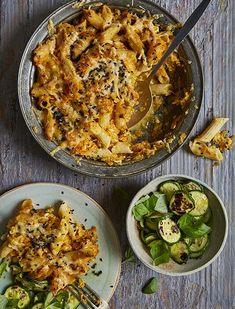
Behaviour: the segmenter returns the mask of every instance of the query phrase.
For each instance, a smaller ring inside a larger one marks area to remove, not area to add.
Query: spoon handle
[[[203,13],[207,7],[211,0],[203,0],[200,4],[195,10],[192,14],[187,20],[182,28],[180,29],[170,45],[160,60],[156,65],[152,71],[148,78],[149,82],[151,80],[162,65],[169,56],[178,46],[184,39],[188,34],[200,18]]]

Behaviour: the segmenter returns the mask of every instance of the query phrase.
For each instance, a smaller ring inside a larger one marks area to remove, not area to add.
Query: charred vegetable
[[[169,218],[159,221],[158,225],[158,229],[159,233],[163,240],[170,244],[176,243],[180,239],[181,235],[180,229],[179,228],[175,222]]]
[[[175,181],[167,181],[165,182],[161,184],[160,183],[159,190],[160,192],[166,194],[168,200],[169,202],[174,192],[179,191],[181,188],[179,184]]]
[[[177,215],[181,215],[189,212],[193,210],[195,206],[194,207],[194,202],[190,196],[189,198],[189,195],[182,191],[176,191],[178,192],[174,193],[170,201],[170,207],[171,211]]]
[[[180,264],[186,263],[188,259],[189,255],[189,252],[187,244],[183,241],[180,241],[175,244],[174,244],[170,247],[170,251],[172,259],[176,262]]]
[[[189,194],[189,196],[193,199],[195,207],[190,213],[191,215],[195,216],[199,216],[203,215],[207,212],[208,206],[209,205],[207,196],[202,192],[200,191],[190,191]]]

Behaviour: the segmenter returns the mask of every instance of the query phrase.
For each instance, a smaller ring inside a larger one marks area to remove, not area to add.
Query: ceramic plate
[[[4,194],[0,197],[0,233],[5,232],[7,222],[17,210],[17,207],[24,199],[31,198],[36,208],[44,208],[50,205],[54,205],[60,201],[66,201],[71,208],[74,209],[74,216],[76,220],[87,228],[93,226],[97,227],[98,240],[100,251],[95,262],[97,264],[94,270],[97,272],[102,271],[101,275],[97,277],[97,276],[93,274],[91,269],[88,274],[84,277],[86,282],[105,300],[109,301],[115,290],[118,282],[121,266],[121,252],[118,238],[114,228],[109,218],[102,208],[92,199],[82,192],[70,187],[64,185],[51,183],[37,183],[20,186]],[[0,292],[2,292],[11,282],[8,274],[0,280]]]

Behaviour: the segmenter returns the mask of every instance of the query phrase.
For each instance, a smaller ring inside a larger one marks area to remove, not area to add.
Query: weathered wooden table
[[[17,95],[17,75],[19,64],[23,50],[29,38],[39,23],[52,11],[67,1],[63,0],[0,0],[1,23],[0,44],[0,187],[0,193],[21,184],[39,181],[57,182],[69,185],[80,189],[91,196],[101,204],[112,218],[119,235],[123,250],[128,245],[125,230],[125,216],[128,205],[120,200],[112,198],[116,187],[123,187],[132,195],[156,176],[172,173],[178,173],[194,176],[204,181],[214,188],[224,202],[229,216],[229,234],[226,246],[220,257],[208,268],[194,275],[179,278],[157,275],[159,288],[157,294],[145,296],[141,292],[141,288],[145,281],[156,274],[139,263],[135,265],[127,264],[123,266],[119,285],[110,303],[111,308],[122,309],[152,309],[156,308],[171,309],[189,308],[210,309],[230,309],[235,308],[235,275],[234,271],[235,251],[234,243],[235,241],[234,172],[231,152],[219,167],[213,167],[212,162],[191,155],[187,150],[187,146],[181,149],[169,160],[157,168],[138,176],[120,179],[110,180],[87,177],[75,173],[59,164],[45,153],[35,141],[29,132],[25,124],[20,111]],[[234,119],[234,98],[235,94],[234,79],[234,51],[231,46],[235,44],[234,37],[235,33],[234,24],[235,9],[234,0],[213,0],[193,32],[191,36],[198,50],[204,71],[205,85],[205,92],[202,109],[197,123],[192,135],[198,133],[213,116],[225,116]],[[168,10],[180,20],[184,21],[198,4],[201,0],[156,0],[157,3]],[[232,120],[227,126],[232,130]]]

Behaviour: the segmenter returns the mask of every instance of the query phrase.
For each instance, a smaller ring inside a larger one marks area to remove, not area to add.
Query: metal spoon
[[[140,124],[144,117],[146,116],[152,105],[152,95],[150,86],[150,82],[157,72],[162,65],[170,55],[179,45],[189,33],[194,26],[200,18],[203,13],[207,7],[211,0],[203,0],[201,3],[187,20],[182,28],[180,29],[168,48],[165,52],[160,60],[154,67],[152,71],[148,77],[144,80],[137,83],[136,89],[139,94],[139,103],[135,108],[136,110],[132,117],[128,123],[128,128],[132,129],[138,125],[136,124]]]

